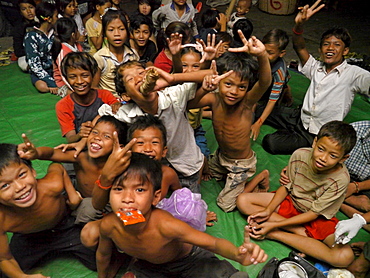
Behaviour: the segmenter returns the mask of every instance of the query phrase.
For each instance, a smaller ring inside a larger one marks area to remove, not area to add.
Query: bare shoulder
[[[60,195],[64,189],[64,175],[66,171],[62,165],[58,163],[53,163],[49,165],[49,166],[47,174],[42,178],[37,180],[37,185],[38,191],[43,190],[41,191],[46,192],[46,190],[49,190],[49,192],[52,192],[57,195]]]
[[[115,227],[117,222],[117,218],[114,212],[112,212],[107,215],[101,220],[100,228],[100,232],[102,235],[109,236],[112,232],[112,231]]]
[[[166,165],[162,165],[162,174],[164,178],[165,176],[168,177],[176,176],[177,178],[177,175],[175,171],[175,170],[170,167]]]

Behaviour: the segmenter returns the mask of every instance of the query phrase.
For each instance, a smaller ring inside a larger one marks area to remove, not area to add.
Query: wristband
[[[303,29],[301,32],[297,32],[293,26],[292,30],[294,34],[298,35],[302,35],[303,33]]]
[[[355,181],[352,182],[354,183],[356,188],[356,193],[355,191],[356,194],[359,193],[360,189],[359,191],[359,183]]]
[[[106,186],[102,186],[100,178],[101,178],[101,176],[100,174],[98,178],[95,182],[95,184],[100,188],[104,190],[107,190],[111,188],[112,186],[113,185],[108,186],[104,187]]]

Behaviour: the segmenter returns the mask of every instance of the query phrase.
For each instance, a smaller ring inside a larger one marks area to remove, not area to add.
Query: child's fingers
[[[23,140],[23,141],[26,145],[27,146],[31,145],[32,144],[30,140],[28,138],[24,132],[21,136],[22,136]]]
[[[311,6],[311,10],[312,8],[313,10],[318,6],[321,1],[322,0],[318,0]]]
[[[128,152],[133,146],[136,142],[137,140],[137,138],[133,138],[130,142],[125,145],[123,149],[122,149],[124,153]]]
[[[118,134],[115,130],[113,133],[113,152],[116,151],[118,151],[120,148],[118,136]]]
[[[219,74],[217,72],[217,68],[216,61],[214,60],[212,60],[210,68],[213,72],[214,76],[215,75]]]
[[[219,42],[215,47],[216,51],[218,50],[221,45],[223,41],[221,39]]]
[[[221,75],[220,75],[213,79],[213,84],[218,84],[220,80],[221,80],[229,76],[233,73],[233,70],[231,70],[227,72]]]
[[[238,32],[239,36],[241,39],[244,45],[248,43],[248,41],[245,37],[242,31],[239,29]]]

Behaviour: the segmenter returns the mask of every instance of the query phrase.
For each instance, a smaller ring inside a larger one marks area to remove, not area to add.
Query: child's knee
[[[95,221],[87,223],[81,231],[80,237],[82,244],[86,247],[91,249],[95,249],[97,247],[99,240],[99,229],[98,221]]]
[[[332,265],[335,267],[341,268],[345,268],[349,266],[353,261],[355,257],[354,258],[354,254],[350,246],[349,245],[345,245],[341,247],[340,247],[339,251],[335,246],[333,249],[334,254],[331,256],[330,263]]]
[[[248,208],[252,204],[251,193],[242,193],[237,197],[236,201],[236,205],[239,210],[243,213],[248,214],[250,214]]]
[[[41,93],[47,93],[49,92],[49,88],[45,82],[40,80],[36,82],[35,85],[36,89]]]

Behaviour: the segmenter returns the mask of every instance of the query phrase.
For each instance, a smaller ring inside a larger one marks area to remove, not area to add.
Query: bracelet
[[[294,34],[298,35],[302,35],[303,33],[303,29],[301,32],[297,32],[293,26],[292,30]]]
[[[354,183],[356,188],[356,193],[355,191],[356,194],[359,193],[360,189],[359,191],[359,183],[355,181],[352,182]]]
[[[100,174],[98,178],[95,182],[95,184],[100,188],[104,190],[107,190],[111,188],[112,186],[113,185],[107,186],[102,186],[100,178],[101,178],[101,176]]]

